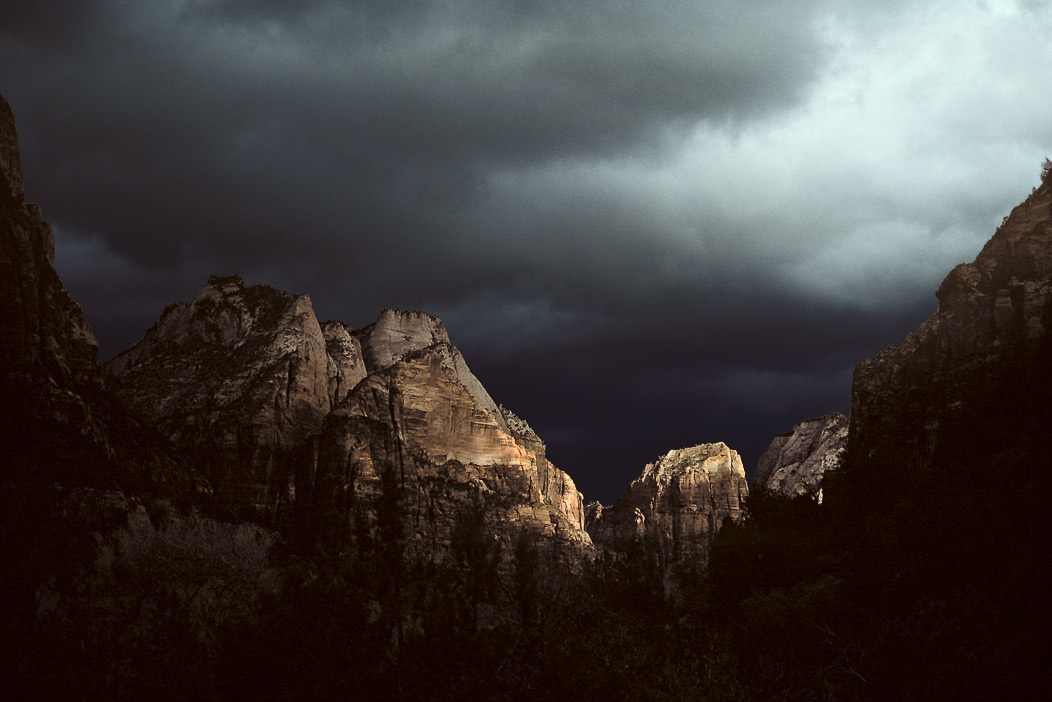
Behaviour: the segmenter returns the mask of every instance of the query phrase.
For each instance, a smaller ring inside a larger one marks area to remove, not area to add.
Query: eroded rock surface
[[[510,544],[521,529],[574,544],[589,544],[583,521],[583,500],[570,478],[547,461],[544,444],[522,419],[497,406],[450,341],[441,319],[422,313],[385,309],[372,324],[357,330],[337,320],[318,324],[306,295],[293,296],[266,286],[248,286],[235,276],[211,279],[191,303],[172,304],[140,342],[108,363],[105,369],[117,393],[134,409],[150,417],[206,467],[218,494],[233,510],[249,508],[310,535],[326,534],[337,541],[346,540],[355,515],[369,514],[380,495],[385,470],[395,474],[410,541],[426,551],[447,547],[457,516],[482,501],[490,527]]]
[[[775,436],[767,449],[759,460],[753,486],[759,486],[771,491],[789,496],[808,494],[821,495],[821,480],[826,471],[836,469],[847,446],[849,421],[844,415],[838,412],[831,412],[822,417],[807,419],[795,425],[791,432]]]
[[[268,286],[246,286],[238,276],[212,277],[192,302],[170,305],[143,339],[105,364],[108,385],[133,410],[147,417],[187,452],[210,478],[223,501],[262,509],[275,508],[287,498],[292,484],[293,463],[308,437],[319,431],[340,387],[341,368],[352,362],[345,356],[354,352],[353,342],[342,348],[339,362],[328,355],[328,344],[306,295],[293,296]],[[334,345],[339,343],[339,334],[334,330]]]
[[[680,562],[702,568],[706,566],[713,536],[726,518],[740,519],[742,503],[749,491],[740,455],[723,443],[712,443],[671,451],[646,467],[612,506],[589,505],[589,530],[595,543],[608,550],[624,552],[636,544],[642,547],[648,556],[666,569]]]

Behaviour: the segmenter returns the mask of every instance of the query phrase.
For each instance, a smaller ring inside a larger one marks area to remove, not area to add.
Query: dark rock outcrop
[[[706,565],[713,536],[726,518],[740,519],[743,499],[749,494],[744,470],[739,454],[722,443],[712,443],[671,451],[646,467],[611,507],[591,503],[588,510],[589,531],[596,545],[615,552],[625,552],[636,546],[641,547],[649,559],[665,570],[682,563],[703,569]]]
[[[821,417],[807,419],[795,425],[791,431],[774,437],[771,443],[759,460],[754,480],[754,487],[761,487],[770,491],[790,496],[809,494],[821,495],[821,481],[825,472],[836,468],[847,445],[849,423],[847,418],[839,412],[831,412]]]
[[[104,390],[100,378],[97,342],[80,308],[64,288],[54,267],[54,235],[37,205],[25,202],[20,157],[13,115],[7,102],[0,96],[0,367],[0,481],[30,480],[123,489],[153,488],[185,492],[196,488],[192,474],[170,452],[166,440],[125,413]]]
[[[848,454],[850,461],[866,465],[870,473],[924,470],[936,465],[965,464],[992,453],[1046,451],[1052,390],[1052,305],[1052,179],[1046,176],[1041,186],[1013,210],[973,263],[957,265],[938,288],[939,309],[898,347],[887,349],[855,368]]]
[[[96,380],[98,351],[96,341],[80,309],[63,287],[54,267],[54,236],[37,205],[25,202],[19,150],[13,115],[7,102],[0,97],[0,280],[0,363],[3,375],[3,447],[9,461],[34,466],[55,462],[84,448],[103,444],[102,433],[83,395],[92,392]],[[42,437],[49,434],[54,436],[44,446]]]

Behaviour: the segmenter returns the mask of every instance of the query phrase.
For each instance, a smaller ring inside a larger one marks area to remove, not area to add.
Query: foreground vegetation
[[[557,555],[525,537],[504,550],[485,530],[484,503],[460,517],[448,555],[423,561],[407,559],[396,498],[378,510],[378,523],[340,553],[293,548],[262,528],[207,519],[191,509],[138,510],[124,527],[86,532],[61,519],[37,521],[38,531],[24,529],[33,499],[6,495],[5,525],[5,563],[20,565],[5,576],[5,603],[12,633],[5,640],[6,688],[33,699],[502,699],[709,700],[1036,699],[1050,683],[1044,652],[1048,628],[1047,490],[1041,455],[1004,453],[997,458],[1004,473],[958,461],[956,482],[937,472],[911,475],[852,471],[851,459],[828,486],[825,506],[808,496],[790,499],[754,491],[742,524],[725,523],[715,543],[709,572],[658,573],[640,552],[604,557],[576,573]]]

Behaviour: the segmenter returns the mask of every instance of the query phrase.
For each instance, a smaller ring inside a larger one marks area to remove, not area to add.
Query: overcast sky
[[[750,474],[772,435],[809,416],[849,409],[853,365],[901,339],[937,307],[934,290],[954,264],[972,260],[1000,221],[1039,181],[1040,162],[1052,153],[1052,7],[1047,0],[605,2],[463,0],[455,2],[312,2],[1,0],[0,5],[0,89],[16,112],[27,192],[55,229],[58,273],[84,309],[106,358],[135,342],[171,301],[191,299],[212,272],[310,294],[319,316],[363,327],[384,307],[418,308],[443,317],[453,340],[491,394],[529,421],[589,499],[612,501],[645,464],[670,449],[720,440],[741,452]]]

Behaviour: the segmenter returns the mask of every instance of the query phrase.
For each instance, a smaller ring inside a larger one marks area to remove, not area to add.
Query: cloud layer
[[[169,301],[190,298],[210,273],[240,272],[247,280],[310,293],[320,315],[362,326],[388,305],[440,314],[490,392],[528,419],[589,497],[610,501],[644,463],[671,448],[720,439],[741,450],[751,468],[772,434],[807,416],[848,407],[852,365],[901,337],[935,308],[933,291],[952,265],[973,258],[1000,220],[1036,184],[1040,161],[1052,153],[1052,41],[1052,12],[1046,3],[1018,1],[900,3],[770,2],[754,7],[738,2],[310,2],[67,2],[5,3],[0,14],[0,86],[19,120],[28,197],[41,203],[56,232],[60,274],[84,308],[108,356],[135,341]]]

